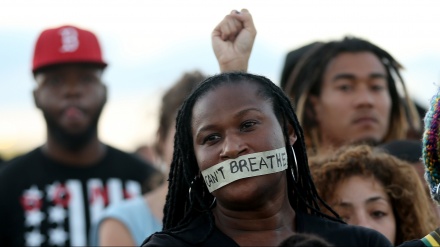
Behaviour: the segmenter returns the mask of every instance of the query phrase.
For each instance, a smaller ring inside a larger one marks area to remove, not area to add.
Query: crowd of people
[[[219,66],[219,74],[207,75],[197,69],[185,73],[163,94],[158,122],[157,137],[153,146],[143,146],[134,153],[125,152],[103,142],[98,136],[98,124],[101,112],[107,101],[108,89],[101,79],[106,67],[98,37],[91,31],[73,26],[62,26],[46,29],[37,37],[33,54],[32,71],[35,80],[34,103],[45,119],[47,136],[45,142],[27,153],[2,163],[0,169],[0,246],[11,246],[436,246],[440,245],[440,174],[439,147],[440,91],[434,96],[428,110],[416,105],[407,91],[399,63],[391,54],[369,41],[355,37],[344,37],[339,40],[313,42],[287,53],[279,85],[263,75],[248,72],[248,66],[257,32],[251,13],[246,9],[231,11],[211,32],[212,47]]]

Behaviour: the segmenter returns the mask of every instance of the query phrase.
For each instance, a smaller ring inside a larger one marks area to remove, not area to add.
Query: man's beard
[[[93,137],[97,136],[97,129],[99,118],[103,108],[104,104],[103,104],[97,113],[93,117],[92,121],[86,129],[78,133],[70,133],[57,123],[53,117],[45,111],[43,109],[43,115],[46,121],[48,134],[56,140],[58,144],[71,151],[78,151],[85,147],[93,138]]]

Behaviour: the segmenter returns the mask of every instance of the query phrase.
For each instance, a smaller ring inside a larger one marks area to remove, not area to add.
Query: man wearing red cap
[[[92,32],[72,26],[64,26],[46,30],[40,34],[36,44],[33,58],[32,71],[37,84],[33,93],[36,106],[42,111],[47,127],[47,140],[42,146],[8,162],[0,172],[0,246],[82,246],[87,245],[90,222],[98,218],[103,208],[108,205],[146,192],[143,187],[150,176],[157,171],[150,165],[130,154],[123,152],[101,142],[98,137],[97,127],[100,115],[107,98],[107,89],[100,79],[107,64],[103,59],[100,46],[96,36]]]

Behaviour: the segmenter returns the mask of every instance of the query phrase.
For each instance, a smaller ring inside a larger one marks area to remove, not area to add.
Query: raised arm
[[[221,21],[215,28],[212,33],[212,46],[216,57],[220,67],[220,72],[237,71],[247,71],[248,67],[248,64],[256,34],[257,32],[254,25],[252,17],[247,9],[242,9],[241,12],[234,10]]]

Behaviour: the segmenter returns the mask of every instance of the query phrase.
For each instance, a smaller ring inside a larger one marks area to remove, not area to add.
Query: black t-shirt
[[[383,235],[374,230],[362,227],[345,224],[315,216],[296,212],[296,231],[300,233],[306,233],[315,235],[322,238],[334,246],[378,246],[382,247],[393,245]],[[157,246],[239,246],[235,241],[215,227],[210,235],[201,243],[199,243],[201,239],[207,235],[210,227],[208,216],[205,214],[198,217],[186,228],[182,230],[171,232],[159,232],[152,235],[145,240],[142,247]]]
[[[91,222],[97,219],[103,208],[112,203],[142,194],[145,181],[157,170],[134,155],[123,152],[107,145],[106,155],[97,163],[84,167],[79,167],[60,163],[44,155],[39,147],[30,152],[7,162],[0,171],[0,246],[86,246]]]

